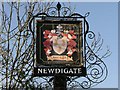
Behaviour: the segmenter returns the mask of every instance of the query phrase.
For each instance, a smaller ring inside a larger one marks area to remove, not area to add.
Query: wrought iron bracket
[[[33,36],[33,45],[35,45],[35,34],[34,27],[35,29],[34,23],[35,25],[35,19],[37,18],[41,18],[41,16],[43,20],[49,19],[51,18],[58,19],[56,18],[61,18],[61,20],[63,20],[67,19],[72,18],[77,21],[82,20],[83,22],[83,33],[82,31],[84,46],[83,45],[84,52],[83,57],[87,71],[87,75],[84,77],[78,76],[70,77],[69,75],[68,79],[69,78],[67,85],[68,87],[73,88],[78,87],[87,88],[91,88],[91,87],[100,83],[104,81],[106,78],[108,74],[107,66],[106,65],[102,59],[97,56],[90,46],[91,45],[87,42],[90,40],[94,40],[95,39],[95,35],[94,32],[90,31],[89,29],[89,25],[86,19],[86,17],[88,17],[90,13],[91,12],[86,13],[84,16],[78,13],[71,13],[71,10],[67,7],[62,7],[60,3],[58,1],[57,7],[52,7],[48,8],[48,11],[44,13],[39,13],[33,16],[30,21],[29,24],[29,29],[31,32]],[[45,83],[50,87],[52,87],[52,79],[50,79],[51,77],[47,79],[42,78],[47,82],[42,83],[44,84]],[[33,59],[35,59],[34,56],[33,54]],[[35,51],[34,49],[33,51]]]

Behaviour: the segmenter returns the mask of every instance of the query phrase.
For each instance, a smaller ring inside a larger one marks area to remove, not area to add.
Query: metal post
[[[66,76],[64,75],[55,75],[54,78],[54,90],[67,90],[67,83]]]

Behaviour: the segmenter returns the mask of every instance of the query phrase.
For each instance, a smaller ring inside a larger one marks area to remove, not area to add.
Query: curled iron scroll
[[[67,83],[67,87],[71,88],[71,90],[74,88],[82,87],[83,88],[87,89],[92,87],[102,82],[107,78],[108,72],[107,67],[101,58],[99,58],[96,54],[91,48],[89,42],[93,40],[94,42],[95,36],[94,32],[90,31],[89,30],[89,25],[86,19],[86,18],[89,14],[89,12],[84,15],[86,16],[83,16],[77,13],[71,14],[71,10],[70,9],[66,7],[62,7],[61,9],[60,7],[60,16],[68,16],[74,18],[82,18],[84,21],[85,26],[85,30],[83,34],[84,35],[84,39],[85,45],[84,44],[85,50],[84,53],[85,51],[83,58],[85,59],[86,63],[87,75],[85,77],[75,76],[73,77],[71,76]],[[50,79],[54,77],[39,77],[40,80],[41,78],[44,82],[39,83],[37,82],[36,87],[45,88],[53,88],[53,81],[54,80]],[[45,15],[48,16],[53,16],[58,17],[58,9],[56,7],[52,7],[48,9],[47,14],[44,13],[44,15]],[[33,17],[30,22],[29,26],[30,28],[31,26],[32,21],[35,17],[39,17],[38,16],[43,14],[38,13],[37,15],[33,16]],[[31,29],[31,27],[30,30],[34,36],[34,32]],[[35,82],[36,84],[36,81],[34,81]],[[46,78],[48,79],[45,79]]]

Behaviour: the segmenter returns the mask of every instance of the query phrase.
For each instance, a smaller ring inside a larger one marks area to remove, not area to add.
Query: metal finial
[[[58,16],[60,16],[60,13],[61,5],[58,1],[57,7],[58,11]]]

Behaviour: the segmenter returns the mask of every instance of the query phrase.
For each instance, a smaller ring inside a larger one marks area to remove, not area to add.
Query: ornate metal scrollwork
[[[71,78],[69,75],[69,81],[67,83],[67,87],[71,90],[74,88],[76,88],[80,87],[85,88],[85,89],[90,88],[104,81],[106,78],[108,74],[107,66],[105,64],[102,59],[98,57],[94,51],[89,43],[90,40],[91,42],[95,43],[94,40],[95,40],[95,36],[94,32],[90,31],[89,30],[89,25],[86,19],[86,18],[89,14],[89,12],[84,15],[86,16],[79,15],[81,14],[75,13],[71,14],[71,10],[69,8],[65,7],[60,8],[62,7],[61,6],[58,2],[57,8],[55,7],[50,7],[48,10],[46,15],[49,16],[55,17],[59,17],[61,18],[66,16],[74,18],[77,20],[76,18],[83,19],[84,25],[83,38],[84,44],[84,48],[83,48],[84,53],[83,57],[85,62],[86,62],[87,75],[85,77],[77,76],[73,76],[75,77],[71,76]],[[40,83],[37,82],[38,87],[53,88],[53,81],[54,80],[50,79],[54,77],[47,77],[47,79],[42,78],[44,77],[38,77],[42,79],[43,79],[44,82]],[[38,16],[38,15],[34,17],[32,18],[34,18]],[[42,15],[41,13],[40,15]]]
[[[92,31],[88,31],[90,32],[86,33],[86,38],[85,36],[86,42],[86,50],[85,50],[86,52],[84,57],[86,58],[86,62],[87,74],[85,77],[74,77],[71,79],[71,83],[69,83],[69,85],[71,88],[75,88],[80,87],[87,89],[92,87],[102,82],[107,78],[108,72],[107,67],[103,61],[97,56],[91,48],[88,42],[86,41],[89,39],[93,40],[94,42],[95,35]]]
[[[84,57],[86,62],[87,74],[85,77],[73,77],[68,85],[68,87],[70,86],[71,88],[75,88],[79,87],[86,88],[84,89],[90,88],[102,82],[107,78],[108,72],[107,67],[103,61],[95,54],[94,49],[93,50],[89,43],[89,41],[95,43],[94,41],[96,37],[95,36],[94,32],[90,31],[89,30],[89,26],[87,21],[86,20],[85,18],[86,30],[84,34],[84,40],[85,44],[84,53],[85,51]],[[78,15],[76,15],[82,17],[84,16]]]
[[[52,7],[48,8],[47,13],[48,15],[53,16],[64,16],[62,17],[66,16],[70,16],[71,14],[71,10],[67,7],[61,7],[61,4],[59,3],[58,2],[57,7]]]

